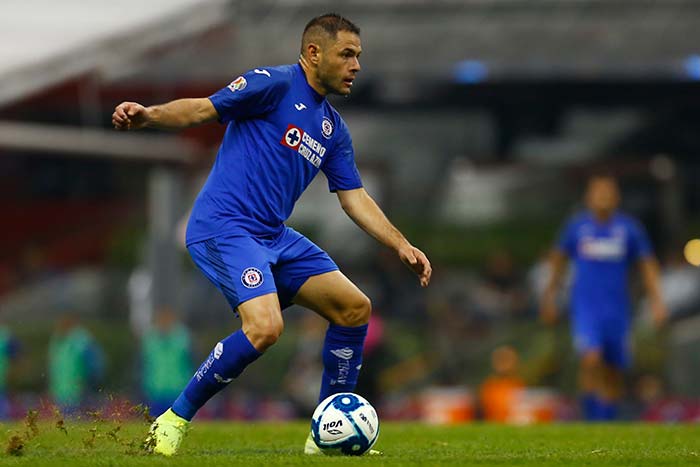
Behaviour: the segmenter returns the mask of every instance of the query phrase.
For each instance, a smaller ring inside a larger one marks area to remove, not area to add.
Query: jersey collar
[[[618,218],[619,211],[616,209],[606,221],[601,221],[594,215],[592,211],[588,210],[587,212],[589,221],[595,224],[596,226],[605,227],[611,226]]]

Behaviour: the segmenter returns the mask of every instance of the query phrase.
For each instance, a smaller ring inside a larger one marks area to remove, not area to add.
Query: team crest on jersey
[[[296,127],[289,124],[287,131],[281,141],[282,144],[292,149],[298,149],[302,139],[303,135],[303,131]]]
[[[262,284],[264,280],[262,272],[258,268],[251,267],[244,270],[241,276],[241,280],[243,284],[247,288],[257,288]]]
[[[329,118],[324,116],[321,127],[323,136],[327,139],[330,139],[332,135],[333,131],[333,125]]]
[[[308,133],[296,126],[289,124],[280,142],[284,146],[296,151],[316,168],[320,168],[324,154],[325,156],[326,148],[320,142],[316,140]]]
[[[247,86],[247,82],[245,78],[243,76],[239,76],[239,77],[229,84],[228,87],[232,92],[243,90]]]

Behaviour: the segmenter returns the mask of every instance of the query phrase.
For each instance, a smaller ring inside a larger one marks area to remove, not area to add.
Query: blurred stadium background
[[[359,391],[373,401],[384,417],[449,422],[469,421],[484,413],[477,401],[489,376],[506,374],[520,390],[506,418],[518,422],[576,419],[575,363],[566,322],[551,330],[537,322],[537,300],[545,272],[544,259],[565,217],[579,207],[585,177],[603,168],[621,180],[624,208],[643,220],[662,264],[663,290],[672,318],[662,334],[652,331],[643,299],[637,300],[634,334],[634,366],[628,378],[624,418],[655,420],[699,420],[700,411],[700,270],[684,259],[684,245],[700,235],[700,46],[700,3],[692,0],[635,1],[623,0],[352,0],[344,2],[281,0],[236,1],[208,0],[91,1],[3,0],[0,9],[0,320],[13,341],[6,388],[13,417],[49,398],[49,344],[68,314],[79,321],[102,353],[102,373],[85,396],[86,404],[144,397],[142,349],[156,309],[173,308],[191,333],[191,371],[218,339],[239,325],[221,296],[191,264],[182,244],[188,209],[211,164],[224,128],[215,124],[174,134],[161,132],[117,133],[110,129],[111,111],[123,99],[154,105],[174,98],[208,96],[249,68],[295,62],[301,29],[312,16],[336,10],[362,27],[363,68],[351,98],[332,100],[349,124],[365,184],[398,226],[433,260],[435,275],[430,288],[421,291],[411,273],[346,219],[320,176],[297,206],[291,223],[327,250],[372,299],[375,309]],[[278,345],[205,408],[204,417],[271,418],[307,416],[315,402],[323,324],[305,311],[294,308],[285,311],[287,329]]]

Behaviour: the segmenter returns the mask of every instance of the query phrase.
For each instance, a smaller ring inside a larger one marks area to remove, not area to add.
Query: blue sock
[[[617,418],[618,408],[616,401],[600,401],[599,412],[599,420],[603,420],[608,421],[614,420]]]
[[[362,361],[362,352],[368,326],[367,324],[355,327],[347,327],[330,324],[326,334],[323,351],[323,360],[324,370],[319,398],[319,402],[333,394],[341,392],[352,392],[356,386]]]
[[[600,402],[598,398],[595,394],[591,393],[584,393],[581,398],[581,406],[584,420],[590,421],[594,421],[599,419],[599,412]]]
[[[184,390],[171,406],[174,413],[187,420],[191,420],[195,414],[207,401],[235,378],[240,375],[244,368],[258,358],[261,354],[250,342],[242,330],[238,330],[218,343],[205,361],[199,368]]]

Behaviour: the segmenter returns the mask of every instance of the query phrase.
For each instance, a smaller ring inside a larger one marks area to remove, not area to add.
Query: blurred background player
[[[142,351],[142,374],[141,379],[145,397],[151,416],[159,416],[169,408],[191,377],[193,370],[193,362],[191,352],[191,340],[189,331],[172,308],[167,306],[157,309],[154,324],[143,336]]]
[[[73,414],[84,405],[104,374],[104,361],[103,352],[90,333],[81,323],[77,314],[70,312],[63,314],[58,320],[50,340],[48,360],[49,364],[49,393],[52,400],[65,414]]]
[[[573,262],[574,272],[570,306],[573,340],[580,360],[579,385],[583,415],[588,420],[610,420],[616,417],[618,403],[623,392],[623,371],[630,366],[629,338],[631,305],[628,278],[630,267],[635,264],[639,265],[655,324],[660,327],[666,319],[667,313],[660,293],[658,266],[645,231],[637,221],[617,209],[620,202],[620,194],[616,179],[607,175],[597,175],[589,179],[585,196],[587,211],[576,215],[564,226],[557,244],[551,255],[551,273],[542,297],[540,313],[543,322],[554,323],[558,313],[556,304],[558,291],[566,272],[567,258]]]
[[[219,342],[171,407],[155,421],[148,442],[156,453],[174,455],[195,412],[276,342],[283,330],[282,309],[294,303],[313,310],[329,321],[322,354],[324,367],[319,401],[335,393],[354,390],[362,363],[362,354],[371,308],[370,300],[340,271],[329,255],[302,235],[284,225],[298,199],[320,170],[327,176],[330,192],[335,192],[345,213],[365,231],[395,252],[401,260],[418,275],[422,286],[428,286],[431,272],[430,261],[395,228],[363,187],[355,162],[353,146],[346,124],[326,99],[327,94],[349,95],[360,66],[361,42],[357,26],[336,14],[327,14],[312,19],[304,29],[298,64],[250,70],[209,98],[183,99],[147,108],[131,101],[118,104],[111,119],[116,129],[137,129],[147,127],[178,129],[217,120],[227,124],[226,133],[209,177],[197,198],[189,220],[186,243],[194,263],[221,290],[241,318],[242,328]],[[310,454],[320,452],[309,434],[304,451]]]

